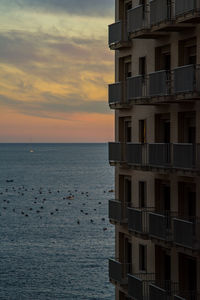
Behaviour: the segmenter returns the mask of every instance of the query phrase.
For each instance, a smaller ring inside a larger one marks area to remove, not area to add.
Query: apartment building
[[[115,143],[109,143],[109,163],[115,167],[115,198],[109,201],[109,220],[115,227],[115,257],[109,260],[109,278],[116,289],[116,300],[126,300],[130,299],[139,300],[196,300],[200,299],[200,112],[200,0],[116,0],[115,7],[116,20],[114,24],[109,25],[109,48],[115,51],[115,83],[109,85],[109,102],[110,108],[115,110]]]

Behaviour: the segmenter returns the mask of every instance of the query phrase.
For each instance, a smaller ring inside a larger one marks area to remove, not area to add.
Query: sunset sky
[[[114,21],[114,0],[0,0],[0,6],[0,134],[0,142],[106,142],[113,139],[113,113],[109,108],[107,102],[107,84],[114,82],[114,54],[107,47],[107,25]]]

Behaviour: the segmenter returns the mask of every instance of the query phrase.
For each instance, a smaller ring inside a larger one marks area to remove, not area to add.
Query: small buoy
[[[106,231],[108,229],[105,227],[104,226],[103,231]]]

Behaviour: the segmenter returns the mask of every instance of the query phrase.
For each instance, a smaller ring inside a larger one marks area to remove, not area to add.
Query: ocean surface
[[[108,200],[114,197],[112,191],[114,183],[114,170],[108,163],[107,144],[0,144],[0,300],[39,300],[48,299],[54,300],[65,299],[70,300],[77,299],[81,300],[98,299],[110,300],[114,299],[114,289],[108,280],[108,258],[114,256],[114,227],[108,223]],[[35,152],[30,152],[31,148]]]

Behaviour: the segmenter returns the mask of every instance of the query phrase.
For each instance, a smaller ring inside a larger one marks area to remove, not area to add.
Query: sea
[[[71,300],[75,299],[84,300],[114,300],[114,287],[109,283],[108,272],[108,258],[114,256],[114,227],[109,223],[108,214],[108,201],[114,197],[114,169],[108,165],[108,144],[0,144],[0,300],[57,300],[64,299]]]

